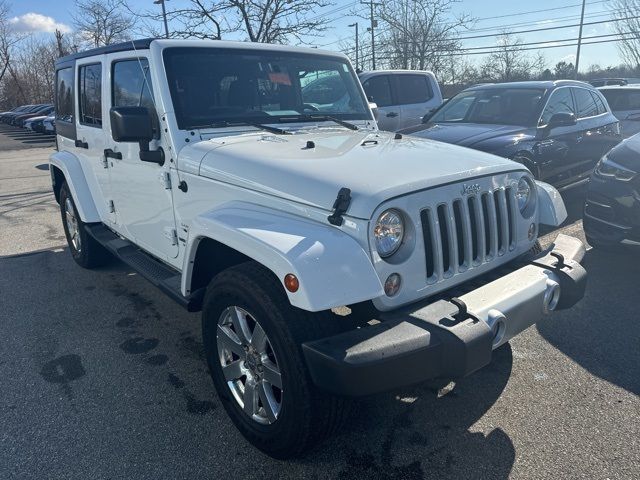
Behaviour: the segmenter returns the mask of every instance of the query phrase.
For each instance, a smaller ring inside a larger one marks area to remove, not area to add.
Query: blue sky
[[[460,34],[465,37],[490,34],[507,27],[514,31],[526,30],[579,23],[580,0],[538,0],[534,2],[519,2],[504,0],[463,0],[455,5],[455,13],[466,13],[478,19],[471,32]],[[26,30],[49,32],[56,28],[71,28],[74,0],[14,0],[12,10],[17,25]],[[367,21],[352,14],[360,7],[359,2],[348,0],[335,0],[334,5],[316,13],[327,13],[332,20],[332,28],[321,37],[314,39],[313,43],[328,49],[339,49],[343,39],[352,38],[354,30],[347,26],[357,20],[364,32]],[[584,45],[581,56],[581,70],[585,70],[590,64],[598,64],[604,67],[621,63],[615,43]],[[578,31],[576,27],[539,32],[524,33],[517,35],[525,42],[547,42],[578,37]],[[585,23],[606,20],[609,16],[611,0],[587,0]],[[545,56],[549,67],[561,60],[575,61],[575,47],[540,49]],[[613,32],[611,22],[585,26],[583,36],[607,35]],[[495,45],[496,37],[464,39],[464,47],[471,48]],[[150,0],[131,0],[132,8],[161,8]],[[185,0],[167,0],[167,7],[180,5]],[[481,61],[482,56],[476,55],[468,58]],[[533,12],[546,9],[556,9],[547,11]],[[603,39],[599,38],[585,41],[593,41]]]

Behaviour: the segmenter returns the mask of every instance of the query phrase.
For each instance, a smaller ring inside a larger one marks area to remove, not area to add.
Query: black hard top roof
[[[119,52],[145,49],[149,48],[151,42],[157,38],[147,38],[118,43],[96,48],[76,53],[62,57],[56,60],[56,68],[60,68],[71,64],[76,60],[93,56]]]

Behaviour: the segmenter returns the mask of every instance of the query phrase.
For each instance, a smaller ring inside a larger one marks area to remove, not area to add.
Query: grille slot
[[[432,283],[481,265],[503,255],[515,247],[516,231],[516,207],[513,189],[509,187],[490,191],[481,192],[466,199],[455,199],[449,203],[441,203],[436,206],[424,208],[421,212],[421,219],[424,242],[427,279]]]

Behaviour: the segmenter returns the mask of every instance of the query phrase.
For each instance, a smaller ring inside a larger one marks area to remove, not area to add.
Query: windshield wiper
[[[292,133],[288,131],[281,128],[270,126],[255,122],[245,121],[221,121],[210,124],[190,127],[190,128],[194,129],[199,128],[221,128],[237,126],[252,126],[259,129],[272,133],[282,135],[291,135]]]
[[[354,124],[328,115],[323,115],[304,114],[288,117],[282,117],[278,120],[281,122],[292,121],[332,121],[351,130],[359,130],[359,127]]]

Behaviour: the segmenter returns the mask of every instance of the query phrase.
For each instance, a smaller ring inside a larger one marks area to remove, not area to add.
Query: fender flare
[[[84,172],[78,158],[70,152],[60,151],[52,154],[49,158],[49,164],[61,170],[69,187],[79,214],[82,221],[86,223],[100,222],[101,220],[90,190],[86,180]]]
[[[549,184],[536,180],[538,200],[538,219],[539,223],[550,226],[560,226],[568,217],[567,211],[563,200],[558,190]]]
[[[200,241],[205,238],[212,239],[238,251],[269,269],[277,276],[283,286],[285,274],[292,273],[298,277],[300,284],[299,290],[293,294],[285,289],[292,305],[305,310],[315,312],[369,300],[384,294],[382,285],[376,273],[368,254],[356,240],[338,228],[261,206],[242,202],[233,202],[197,216],[190,225],[182,277],[182,294],[189,295],[194,262]]]

